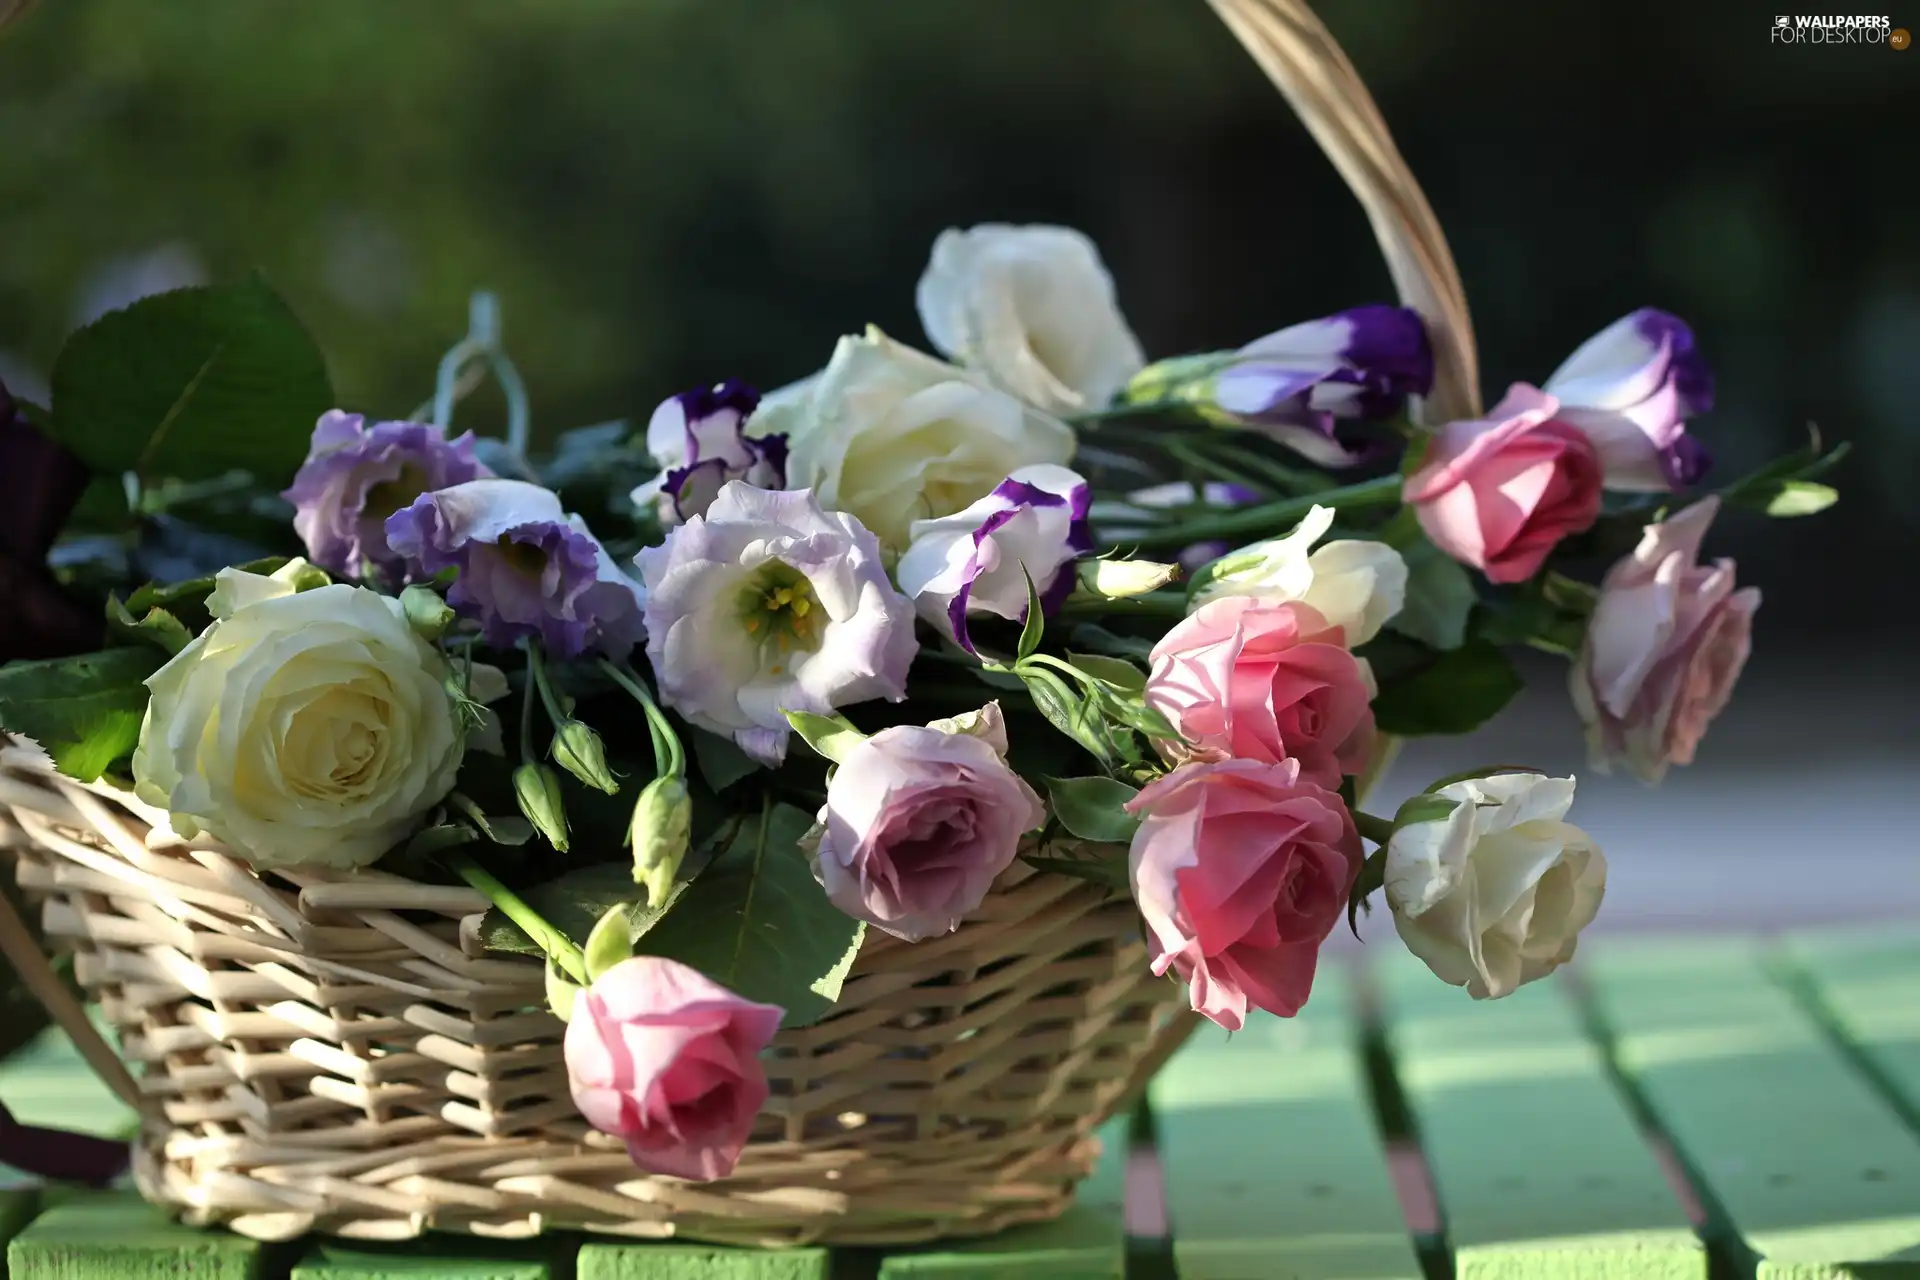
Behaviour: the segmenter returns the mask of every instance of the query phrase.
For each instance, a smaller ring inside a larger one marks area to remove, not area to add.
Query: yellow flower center
[[[508,535],[502,535],[495,544],[501,558],[509,568],[529,579],[539,580],[547,567],[547,554],[535,544],[516,541]]]
[[[820,649],[826,617],[808,579],[791,565],[776,561],[764,567],[743,589],[738,603],[741,625],[772,661],[768,669],[774,675],[785,674],[788,655],[796,651],[811,653]]]
[[[398,476],[370,487],[363,498],[362,517],[383,521],[403,508],[411,505],[428,487],[428,478],[423,470],[412,464],[404,464]]]

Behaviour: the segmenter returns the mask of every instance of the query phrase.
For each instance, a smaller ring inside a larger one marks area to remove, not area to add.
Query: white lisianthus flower
[[[1335,540],[1315,549],[1311,545],[1327,532],[1335,518],[1333,509],[1318,505],[1286,536],[1259,542],[1221,557],[1193,590],[1189,613],[1220,597],[1248,596],[1270,603],[1298,601],[1311,605],[1332,624],[1343,628],[1349,649],[1366,643],[1404,606],[1409,571],[1399,552],[1382,542],[1366,540]]]
[[[913,604],[889,582],[876,539],[855,517],[825,510],[810,491],[762,491],[737,480],[723,487],[706,512],[671,531],[662,545],[644,550],[635,558],[646,587],[647,652],[664,701],[699,726],[734,739],[744,751],[767,764],[783,760],[791,731],[786,711],[830,714],[836,707],[880,697],[903,701],[907,672],[917,651]]]
[[[949,516],[990,493],[1017,468],[1040,463],[1066,464],[1076,443],[1071,428],[966,372],[892,340],[872,328],[865,337],[843,337],[819,379],[776,410],[780,428],[788,433],[787,485],[814,491],[824,509],[849,513],[878,537],[885,552],[895,556],[907,547],[913,521]],[[771,429],[757,422],[749,430]]]
[[[1070,412],[1104,405],[1146,363],[1142,349],[1118,308],[1113,281],[1090,238],[1077,231],[1059,226],[984,224],[966,230],[950,229],[940,233],[916,292],[917,309],[928,338],[939,351],[986,376],[1033,405],[1052,412]]]
[[[174,829],[188,839],[205,830],[258,868],[309,864],[348,867],[368,865],[391,848],[453,788],[466,740],[446,685],[449,669],[440,652],[415,633],[399,600],[344,583],[296,590],[312,567],[297,559],[270,576],[225,569],[207,603],[214,623],[147,681],[151,695],[133,763],[137,795],[169,812]]]
[[[1449,784],[1434,794],[1458,804],[1446,817],[1400,825],[1389,840],[1384,871],[1385,894],[1401,939],[1443,982],[1465,987],[1474,999],[1499,998],[1551,972],[1574,956],[1579,932],[1595,918],[1605,892],[1605,857],[1585,832],[1563,820],[1572,803],[1575,779],[1515,772]]]

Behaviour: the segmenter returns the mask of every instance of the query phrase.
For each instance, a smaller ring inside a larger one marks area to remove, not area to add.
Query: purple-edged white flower
[[[294,525],[313,563],[342,576],[399,575],[403,558],[389,547],[385,529],[387,519],[425,493],[493,475],[475,456],[471,431],[449,441],[440,426],[394,421],[367,424],[363,416],[333,409],[320,417],[312,436],[308,456],[282,497],[295,506]]]
[[[1233,363],[1215,375],[1212,402],[1221,411],[1325,467],[1351,466],[1368,455],[1348,449],[1335,435],[1336,422],[1383,419],[1398,411],[1409,395],[1425,395],[1432,385],[1434,362],[1425,326],[1416,312],[1406,308],[1377,304],[1354,308],[1277,331],[1240,348]]]
[[[1690,487],[1705,475],[1711,460],[1705,448],[1685,431],[1686,419],[1711,411],[1714,394],[1713,375],[1699,352],[1691,328],[1674,314],[1644,307],[1620,319],[1583,343],[1550,377],[1542,389],[1560,400],[1557,418],[1587,434],[1600,454],[1607,489],[1656,493]]]
[[[770,765],[783,760],[791,731],[786,711],[828,714],[838,707],[875,698],[904,700],[907,672],[917,651],[912,603],[889,582],[877,538],[850,514],[824,510],[810,490],[765,491],[737,481],[727,484],[704,514],[670,531],[662,545],[642,550],[636,558],[646,589],[647,651],[663,700],[696,725],[733,738],[745,752]]]
[[[486,478],[427,493],[386,521],[387,542],[417,576],[430,577],[451,568],[458,572],[446,599],[461,615],[479,621],[486,643],[504,649],[523,639],[538,639],[556,658],[574,658],[590,650],[616,659],[626,656],[642,635],[642,599],[638,589],[577,516],[566,513],[556,495],[534,483]]]
[[[1027,613],[1029,576],[1038,590],[1045,613],[1055,612],[1074,586],[1073,560],[1092,551],[1093,539],[1087,518],[1092,494],[1088,483],[1071,469],[1049,463],[1019,468],[989,494],[949,517],[917,521],[911,527],[913,541],[898,563],[896,578],[923,618],[973,653],[966,620],[971,613],[1024,621]]]
[[[698,388],[669,398],[656,409],[647,428],[647,451],[663,468],[661,475],[633,490],[631,497],[636,506],[654,505],[662,525],[672,526],[705,512],[724,484],[737,479],[761,489],[784,488],[788,440],[784,434],[748,435],[746,424],[760,402],[760,395],[743,381],[729,380],[715,386]]]

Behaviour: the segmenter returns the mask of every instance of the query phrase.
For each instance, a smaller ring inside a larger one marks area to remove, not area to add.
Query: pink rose
[[[1273,764],[1290,758],[1298,761],[1304,778],[1337,790],[1342,775],[1362,772],[1374,740],[1371,679],[1363,664],[1345,648],[1343,632],[1312,607],[1297,601],[1270,603],[1250,597],[1227,597],[1208,602],[1170,630],[1153,649],[1145,700],[1169,720],[1193,749],[1184,752],[1175,744],[1171,753],[1198,759],[1240,758]]]
[[[1647,784],[1658,782],[1670,764],[1690,764],[1705,728],[1726,704],[1748,656],[1752,619],[1761,599],[1757,588],[1735,589],[1735,563],[1723,558],[1708,568],[1698,563],[1701,542],[1718,509],[1719,499],[1710,495],[1661,523],[1647,526],[1637,550],[1610,568],[1571,678],[1571,695],[1587,728],[1592,762],[1603,771],[1616,759]]]
[[[747,1001],[687,966],[661,957],[639,956],[615,964],[577,998],[563,1043],[574,1104],[594,1128],[624,1139],[634,1164],[647,1172],[709,1181],[731,1174],[769,1090],[758,1056],[775,1034],[784,1012],[780,1007]]]
[[[1402,493],[1430,540],[1455,559],[1482,570],[1490,581],[1509,584],[1531,578],[1558,542],[1592,525],[1600,509],[1603,471],[1598,453],[1585,432],[1557,418],[1560,401],[1524,383],[1516,383],[1485,419],[1451,422],[1439,432],[1420,468],[1408,480]]]
[[[1189,984],[1192,1008],[1228,1030],[1240,1030],[1250,1005],[1284,1016],[1294,1015],[1308,1000],[1321,943],[1339,920],[1362,862],[1362,848],[1352,818],[1337,794],[1302,778],[1298,762],[1228,761],[1185,765],[1146,787],[1126,807],[1144,817],[1131,845],[1130,876],[1134,895],[1147,922],[1154,974],[1172,969]]]
[[[1017,856],[1022,835],[1045,824],[1046,809],[1031,787],[1005,764],[1006,737],[997,702],[976,714],[932,726],[898,726],[885,729],[850,749],[833,775],[820,821],[815,872],[831,901],[849,914],[910,942],[950,931],[980,904],[993,881]]]

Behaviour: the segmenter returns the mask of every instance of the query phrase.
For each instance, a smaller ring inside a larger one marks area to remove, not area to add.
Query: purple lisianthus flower
[[[637,585],[623,572],[577,516],[567,514],[552,491],[521,481],[483,478],[425,494],[386,521],[386,540],[416,577],[430,577],[451,568],[458,572],[446,598],[460,615],[479,621],[486,643],[504,649],[523,639],[537,639],[557,658],[573,658],[591,650],[616,659],[624,657],[642,637],[642,598]]]
[[[988,614],[1024,622],[1028,605],[1027,579],[1031,576],[1046,614],[1056,611],[1074,586],[1073,561],[1094,549],[1088,518],[1092,492],[1086,480],[1065,466],[1038,464],[1017,469],[989,494],[951,516],[914,522],[911,529],[912,542],[898,563],[896,578],[921,615],[968,651],[975,652],[966,627],[968,614]]]
[[[307,458],[282,496],[296,507],[294,525],[313,563],[339,575],[397,577],[404,569],[402,557],[389,547],[385,530],[387,519],[425,493],[493,475],[475,456],[471,431],[449,441],[438,425],[392,421],[367,424],[363,416],[332,409],[317,421]]]
[[[1656,492],[1689,488],[1703,477],[1712,462],[1705,448],[1686,431],[1686,419],[1711,411],[1714,397],[1713,375],[1699,352],[1691,328],[1674,314],[1644,307],[1620,319],[1583,343],[1551,376],[1542,388],[1561,402],[1556,417],[1588,435],[1601,456],[1606,488],[1625,491]]]
[[[662,524],[671,527],[706,511],[724,484],[737,479],[762,489],[780,489],[786,484],[787,437],[782,433],[748,437],[745,426],[761,400],[758,393],[742,381],[729,380],[715,386],[698,388],[669,398],[655,410],[647,430],[647,452],[664,468],[659,476],[637,487],[630,495],[636,506],[654,506]]]
[[[647,651],[663,700],[696,725],[726,736],[763,764],[783,760],[791,731],[787,711],[830,714],[835,708],[875,698],[905,699],[907,673],[917,651],[913,604],[889,582],[877,537],[851,515],[823,510],[811,490],[766,491],[735,480],[724,487],[703,516],[695,516],[635,558],[645,583]]]
[[[1425,395],[1433,384],[1434,360],[1426,329],[1418,314],[1407,308],[1376,304],[1354,308],[1277,331],[1240,348],[1233,363],[1216,375],[1212,399],[1215,408],[1325,467],[1349,467],[1370,456],[1369,451],[1349,449],[1336,435],[1337,422],[1384,419],[1399,411],[1409,395]]]

